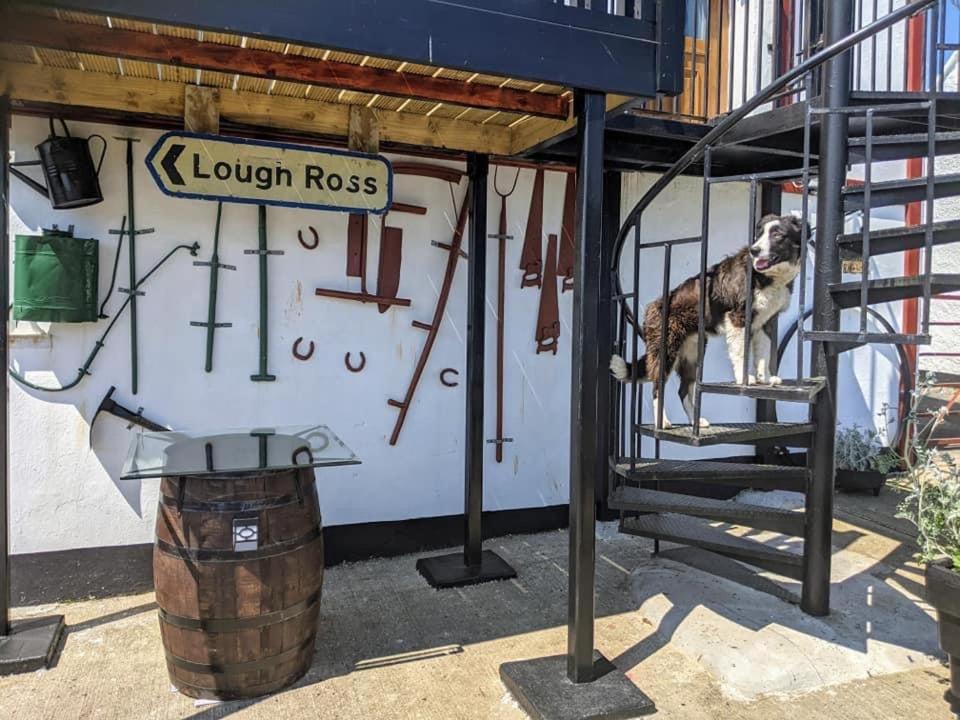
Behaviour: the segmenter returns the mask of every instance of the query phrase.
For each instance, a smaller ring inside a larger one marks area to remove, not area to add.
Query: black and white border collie
[[[771,341],[764,328],[768,321],[789,306],[794,282],[800,268],[802,225],[798,217],[767,215],[757,225],[754,243],[709,268],[706,281],[707,295],[705,324],[708,335],[724,335],[736,382],[743,383],[743,371],[746,313],[746,290],[748,263],[753,263],[753,294],[749,384],[781,385],[781,379],[769,372]],[[669,372],[676,372],[680,379],[679,394],[690,423],[694,422],[693,386],[696,380],[698,321],[700,290],[699,276],[690,277],[670,293],[667,325],[666,364]],[[645,343],[645,356],[630,365],[619,355],[613,355],[610,364],[611,373],[620,381],[656,382],[660,371],[661,298],[647,306],[641,336]],[[652,388],[655,423],[659,404],[658,387]],[[664,412],[663,428],[673,427]],[[709,427],[709,422],[701,417],[700,427]]]

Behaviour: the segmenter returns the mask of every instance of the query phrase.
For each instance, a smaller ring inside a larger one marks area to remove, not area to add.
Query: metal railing
[[[661,359],[668,357],[667,320],[671,287],[670,269],[673,247],[697,242],[700,246],[697,378],[694,390],[694,416],[690,432],[693,437],[699,437],[702,400],[703,362],[706,341],[707,289],[711,188],[715,183],[736,180],[750,182],[751,233],[756,224],[758,183],[794,179],[799,175],[796,170],[737,177],[713,178],[711,172],[712,152],[723,138],[740,120],[778,97],[799,82],[808,92],[815,81],[815,71],[825,62],[857,46],[907,18],[931,7],[938,0],[915,0],[860,28],[842,40],[811,54],[735,109],[714,127],[678,161],[659,177],[628,214],[620,229],[614,247],[613,279],[619,311],[617,350],[621,356],[634,361],[640,357],[639,342],[643,326],[640,302],[640,253],[652,247],[664,247],[664,271],[661,297],[661,322],[658,352]],[[701,237],[646,244],[641,243],[641,224],[643,214],[672,181],[702,157],[704,168]],[[614,405],[615,423],[614,455],[619,459],[629,457],[631,471],[636,469],[638,450],[637,426],[642,422],[640,390],[641,378],[634,377],[632,382],[617,385]],[[804,132],[804,169],[799,173],[805,189],[803,201],[804,219],[808,216],[811,181],[811,130],[813,114],[822,112],[867,113],[870,118],[877,111],[864,108],[836,108],[821,111],[811,105],[807,110]],[[619,270],[625,244],[631,233],[634,238],[632,292],[624,292]],[[654,428],[662,428],[666,377],[671,369],[661,362],[658,377],[651,379],[658,402]],[[802,222],[800,297],[805,295],[808,238],[807,222]],[[928,218],[932,218],[934,162],[928,163],[927,194]],[[748,382],[751,339],[748,329],[744,338],[743,382]],[[868,269],[870,256],[869,219],[863,246],[864,267]],[[932,253],[932,229],[927,229],[925,241],[928,275]],[[752,326],[752,292],[747,292],[745,328]],[[869,162],[874,140],[872,132],[868,127],[865,151]],[[801,380],[804,365],[802,351],[798,357],[797,376]],[[752,288],[752,263],[748,262],[747,288]],[[935,110],[931,101],[923,104],[935,121]],[[935,147],[931,138],[927,148],[932,158]],[[929,297],[929,278],[924,291]],[[801,299],[801,318],[805,310]],[[628,335],[631,349],[627,353]],[[861,318],[861,331],[866,322]],[[868,315],[864,306],[863,319]]]
[[[769,83],[788,72],[822,48],[822,11],[824,0],[687,0],[686,38],[684,48],[684,91],[676,97],[662,96],[639,105],[640,110],[708,121],[737,109],[761,91]],[[890,25],[853,49],[853,91],[944,91],[955,86],[960,73],[957,58],[960,53],[960,3],[956,0],[938,0],[920,31],[908,24]],[[908,5],[912,0],[855,0],[854,7],[855,29],[862,29]],[[802,85],[785,86],[765,107],[789,104],[807,98],[807,88]],[[917,42],[923,46],[922,57],[929,59],[916,68],[906,61]],[[816,93],[820,85],[815,73],[811,89]]]

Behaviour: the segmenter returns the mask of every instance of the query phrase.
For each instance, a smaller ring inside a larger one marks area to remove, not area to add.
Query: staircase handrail
[[[913,0],[829,46],[817,52],[782,76],[772,82],[741,106],[729,114],[692,147],[664,173],[658,179],[635,205],[621,225],[613,250],[613,265],[612,270],[616,271],[620,263],[620,256],[628,234],[639,217],[671,182],[699,159],[706,149],[718,141],[739,122],[782,90],[814,69],[871,37],[909,17],[919,14],[935,4],[940,0]]]

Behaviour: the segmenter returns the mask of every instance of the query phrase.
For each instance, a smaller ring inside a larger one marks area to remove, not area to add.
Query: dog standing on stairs
[[[769,372],[771,340],[763,328],[769,320],[786,309],[790,303],[794,281],[800,270],[802,231],[801,220],[794,216],[767,215],[759,222],[752,244],[709,268],[706,280],[707,295],[705,325],[708,335],[724,335],[737,384],[743,384],[748,263],[753,265],[753,291],[750,366],[755,373],[748,376],[748,384],[764,383],[774,386],[781,384],[781,379]],[[669,372],[676,372],[680,379],[679,394],[690,423],[694,422],[693,386],[696,381],[700,290],[699,276],[692,276],[670,293],[667,325],[666,366]],[[656,382],[660,371],[661,298],[647,306],[640,335],[646,344],[645,356],[630,365],[618,354],[611,357],[610,370],[619,381]],[[653,390],[654,419],[659,417],[658,387],[655,383]],[[673,427],[664,412],[663,425],[666,429]],[[700,427],[709,427],[709,422],[701,417]]]

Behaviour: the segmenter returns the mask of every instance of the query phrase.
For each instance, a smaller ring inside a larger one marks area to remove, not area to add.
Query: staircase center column
[[[837,355],[828,353],[826,343],[813,343],[812,375],[826,377],[826,387],[812,407],[811,420],[816,428],[810,452],[812,475],[806,498],[807,515],[804,574],[801,608],[811,615],[823,616],[829,613],[830,593],[831,547],[834,483],[834,452],[836,425],[837,377]],[[829,284],[841,280],[841,268],[837,240],[844,230],[844,211],[842,191],[846,181],[846,166],[848,154],[848,115],[828,114],[821,117],[819,180],[815,261],[813,330],[818,331],[839,331],[840,312],[829,291]],[[824,64],[821,87],[824,107],[846,107],[849,102],[851,78],[851,54],[847,51]],[[824,42],[827,47],[852,33],[852,0],[832,0],[824,4]]]

